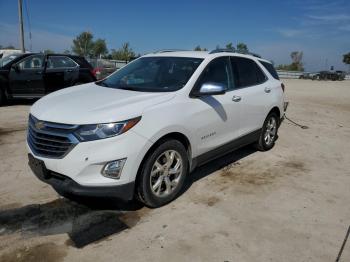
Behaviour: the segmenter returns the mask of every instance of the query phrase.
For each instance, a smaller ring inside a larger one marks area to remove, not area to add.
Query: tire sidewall
[[[280,121],[276,113],[270,113],[267,117],[264,122],[260,139],[260,143],[264,150],[268,150],[274,147],[278,135],[279,121]],[[275,117],[276,125],[276,134],[274,138],[272,143],[269,145],[266,144],[264,137],[268,121],[273,117],[274,119]]]
[[[182,143],[176,140],[167,140],[158,146],[147,158],[145,162],[141,171],[140,176],[138,188],[138,192],[142,201],[149,207],[159,207],[164,205],[175,199],[181,190],[189,169],[188,156],[185,148]],[[169,195],[165,197],[159,197],[154,194],[150,186],[150,174],[154,163],[161,154],[168,150],[176,150],[179,154],[182,159],[183,167],[183,173],[181,178],[176,189]]]
[[[1,88],[0,90],[0,105],[1,107],[4,103],[5,99],[5,95],[3,90]]]

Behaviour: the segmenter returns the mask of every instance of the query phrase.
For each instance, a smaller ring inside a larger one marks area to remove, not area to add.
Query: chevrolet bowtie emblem
[[[44,122],[40,121],[39,121],[35,123],[35,127],[38,129],[41,129],[45,127],[45,126]]]

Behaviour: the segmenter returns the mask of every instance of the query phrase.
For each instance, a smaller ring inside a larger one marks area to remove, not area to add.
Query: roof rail
[[[209,54],[212,54],[224,52],[230,52],[234,53],[236,52],[235,49],[226,49],[218,48],[216,49],[215,49],[209,52]]]
[[[187,51],[189,50],[179,49],[161,49],[163,50],[158,50],[153,53],[161,53],[172,52],[183,51]]]
[[[237,50],[233,49],[215,49],[211,51],[210,50],[209,54],[212,54],[224,52],[236,53],[241,54],[251,55],[255,57],[261,58],[262,57],[258,54],[250,52],[241,52]]]

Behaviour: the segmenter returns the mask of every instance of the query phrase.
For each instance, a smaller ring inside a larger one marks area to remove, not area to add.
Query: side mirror
[[[227,88],[225,85],[218,83],[210,82],[209,82],[202,84],[202,85],[199,90],[200,91],[195,92],[194,96],[198,97],[202,96],[221,95],[226,93]]]

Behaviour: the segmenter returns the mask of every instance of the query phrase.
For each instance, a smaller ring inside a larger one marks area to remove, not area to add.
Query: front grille
[[[78,141],[73,134],[73,131],[79,126],[56,123],[41,121],[30,115],[29,118],[28,131],[27,138],[28,144],[35,155],[43,157],[52,158],[62,158],[69,153],[78,142]]]

